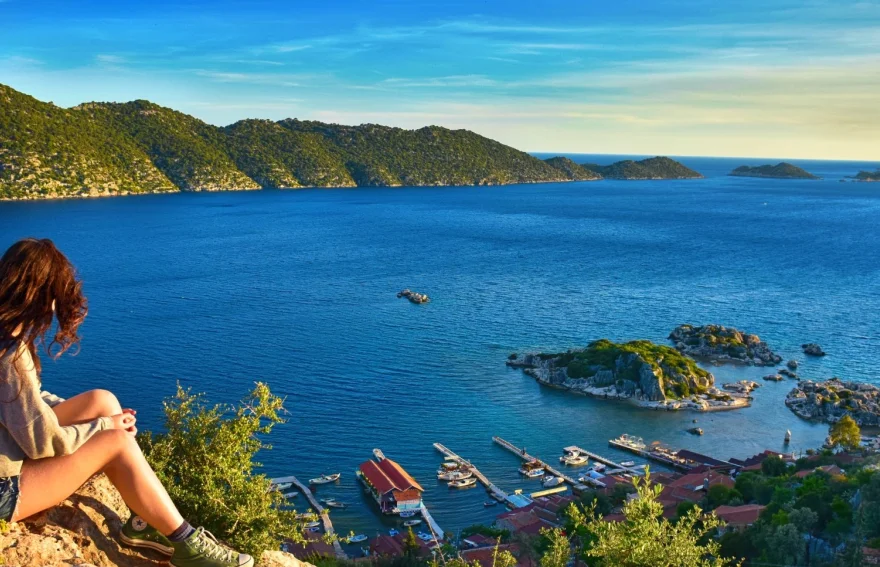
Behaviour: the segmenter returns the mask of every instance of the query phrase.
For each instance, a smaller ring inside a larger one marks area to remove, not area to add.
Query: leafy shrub
[[[273,395],[265,384],[257,383],[253,391],[237,406],[217,405],[210,407],[204,405],[203,397],[178,386],[176,396],[164,403],[165,433],[145,433],[138,438],[145,455],[184,517],[204,527],[234,547],[257,557],[265,550],[276,549],[285,538],[301,540],[302,523],[295,520],[295,511],[282,509],[285,502],[280,492],[271,490],[271,482],[264,474],[255,474],[254,469],[260,465],[253,460],[260,450],[272,448],[261,440],[261,436],[268,435],[275,424],[282,423],[283,399]]]

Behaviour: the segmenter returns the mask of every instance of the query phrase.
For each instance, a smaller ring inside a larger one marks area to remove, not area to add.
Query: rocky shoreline
[[[697,327],[689,324],[683,324],[675,328],[668,336],[678,351],[693,358],[704,359],[714,363],[731,363],[758,366],[774,366],[782,362],[783,358],[774,352],[756,335],[746,333],[735,328],[712,324]]]
[[[682,365],[674,356],[683,357],[673,349],[644,341],[634,341],[620,345],[601,339],[584,348],[557,354],[513,354],[507,359],[508,366],[519,368],[542,385],[600,399],[624,400],[642,408],[671,411],[688,410],[702,412],[737,409],[750,406],[750,396],[740,391],[724,391],[715,387],[713,374],[696,367],[696,363]],[[644,353],[660,353],[656,357]],[[593,363],[602,359],[605,363]]]
[[[836,422],[845,415],[849,415],[861,426],[880,426],[880,388],[872,385],[833,378],[829,380],[818,382],[804,380],[786,396],[785,403],[790,410],[803,419],[828,423]]]

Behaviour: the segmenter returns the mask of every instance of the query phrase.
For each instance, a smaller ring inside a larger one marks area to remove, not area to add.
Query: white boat
[[[418,538],[422,540],[427,542],[434,541],[435,537],[431,534],[426,532],[421,532],[421,531],[416,534]]]
[[[296,491],[292,491],[290,492],[284,493],[282,496],[287,499],[289,499],[296,498],[299,494],[300,493]]]
[[[544,476],[544,468],[538,468],[528,469],[522,468],[518,470],[521,474],[529,478],[536,478]]]
[[[407,527],[410,527],[418,525],[422,523],[422,519],[412,519],[404,522],[403,525]]]
[[[624,461],[620,463],[621,466],[628,467],[635,467],[636,463],[633,461]]]
[[[465,488],[470,487],[475,485],[478,479],[470,477],[472,478],[466,478],[452,481],[448,484],[452,488]]]
[[[400,518],[409,518],[414,516],[418,513],[415,511],[404,511],[399,513]]]
[[[321,522],[317,521],[312,521],[314,522],[306,523],[304,527],[308,529],[317,528],[321,527]]]
[[[543,487],[550,488],[558,486],[565,482],[563,478],[550,475],[545,477],[543,481]]]
[[[445,462],[440,465],[442,471],[447,472],[454,470],[456,470],[461,467],[460,466],[457,462],[454,461],[450,462]]]
[[[609,440],[609,444],[638,452],[646,450],[647,446],[644,442],[642,438],[633,436],[626,434],[622,434],[621,436],[615,439]]]
[[[453,471],[438,476],[439,480],[453,481],[467,479],[471,478],[474,474],[470,471]]]
[[[345,504],[336,500],[332,498],[323,500],[321,501],[327,506],[333,508],[345,508],[346,506]]]
[[[571,453],[560,457],[560,461],[566,465],[573,466],[578,466],[587,464],[588,460],[588,457],[584,455],[576,453]]]
[[[366,535],[362,534],[358,534],[347,538],[347,543],[359,543],[367,540],[368,538]]]
[[[606,465],[602,463],[596,462],[589,469],[597,472],[601,472],[605,470],[606,469]]]
[[[341,473],[337,473],[329,475],[322,475],[319,477],[308,480],[310,485],[317,485],[331,483],[337,481],[341,477]]]
[[[283,482],[276,484],[270,484],[270,491],[283,491],[288,489],[292,487],[293,483],[291,482]]]

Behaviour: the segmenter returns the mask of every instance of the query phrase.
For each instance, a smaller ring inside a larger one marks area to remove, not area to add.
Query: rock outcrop
[[[798,416],[805,419],[834,423],[845,415],[849,415],[861,426],[880,426],[880,388],[870,384],[854,382],[844,382],[837,378],[821,382],[803,381],[786,396],[785,404]]]
[[[7,567],[91,566],[96,567],[167,567],[168,561],[165,556],[150,550],[135,550],[120,544],[117,539],[121,527],[130,512],[119,494],[103,474],[90,480],[77,492],[59,505],[26,520],[11,525],[6,533],[0,533],[0,565]],[[313,567],[309,564],[298,560],[293,555],[279,551],[265,552],[259,563],[260,567]]]
[[[686,409],[705,411],[713,409],[730,409],[748,405],[747,397],[722,391],[714,387],[714,375],[696,365],[695,361],[669,347],[642,340],[625,343],[614,343],[604,338],[589,344],[586,348],[553,354],[537,354],[511,355],[506,363],[510,366],[523,368],[525,373],[544,385],[600,398],[632,400],[642,406],[669,410]]]
[[[695,358],[706,359],[720,363],[735,363],[759,366],[770,366],[778,364],[782,361],[782,357],[773,352],[757,335],[746,333],[735,328],[712,324],[696,327],[686,323],[675,328],[669,335],[669,339],[674,342],[676,349],[684,354]]]
[[[807,343],[802,345],[802,349],[805,354],[818,357],[825,356],[826,354],[821,347],[821,346],[815,343]]]
[[[775,165],[768,164],[754,167],[746,166],[742,166],[738,167],[729,173],[730,176],[752,177],[786,179],[808,179],[815,180],[820,178],[799,167],[786,162],[781,162]]]

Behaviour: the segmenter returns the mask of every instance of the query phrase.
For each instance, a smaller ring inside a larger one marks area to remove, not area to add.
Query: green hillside
[[[602,179],[601,175],[576,163],[568,158],[556,156],[552,158],[544,159],[545,162],[556,169],[562,171],[569,179],[578,181],[583,180],[597,180]]]
[[[860,171],[855,177],[856,180],[870,182],[875,182],[880,181],[880,170],[879,168],[876,172],[866,171]]]
[[[47,198],[71,196],[105,195],[177,190],[174,184],[154,166],[149,157],[131,138],[84,114],[65,110],[0,85],[0,198]]]
[[[770,164],[753,167],[743,165],[734,169],[729,175],[734,176],[772,178],[791,179],[818,179],[820,178],[795,165],[785,162],[781,162],[775,165]]]
[[[360,186],[391,185],[421,186],[426,185],[482,185],[558,181],[569,180],[561,172],[533,156],[466,130],[454,130],[433,126],[410,130],[371,124],[356,126],[347,126],[289,119],[278,123],[292,131],[320,134],[337,148],[354,180]]]
[[[88,103],[76,107],[71,111],[92,117],[95,121],[103,122],[107,128],[128,135],[149,155],[155,166],[182,190],[193,191],[210,191],[232,189],[258,189],[259,185],[240,171],[225,150],[225,136],[222,130],[188,115],[142,100],[122,104],[108,103]]]
[[[690,179],[703,178],[701,174],[668,157],[655,157],[638,161],[628,160],[616,162],[606,166],[594,164],[583,164],[584,168],[591,170],[609,179],[640,180],[675,179]]]

